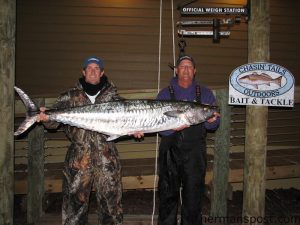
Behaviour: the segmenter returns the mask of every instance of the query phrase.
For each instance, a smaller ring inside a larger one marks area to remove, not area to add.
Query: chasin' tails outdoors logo
[[[270,87],[271,87],[271,84],[276,84],[275,88],[280,87],[281,87],[282,83],[282,77],[284,76],[279,76],[276,78],[271,78],[273,77],[265,73],[258,74],[257,72],[253,72],[253,73],[238,78],[238,83],[242,86],[246,85],[245,86],[249,85],[253,87],[257,90],[259,89],[258,85],[266,85]]]
[[[293,107],[294,99],[294,78],[292,74],[285,68],[281,66],[275,64],[269,63],[254,63],[252,64],[246,64],[239,67],[234,70],[231,75],[229,85],[229,94],[230,98],[229,100],[229,104],[244,105],[259,105],[278,106]]]

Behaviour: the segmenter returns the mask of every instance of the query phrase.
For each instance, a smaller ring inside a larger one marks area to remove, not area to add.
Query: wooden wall
[[[285,67],[291,71],[295,78],[296,84],[299,85],[300,71],[300,63],[299,65],[300,55],[299,53],[300,49],[300,25],[298,21],[300,21],[300,1],[286,0],[288,1],[274,0],[270,0],[271,9],[270,10],[271,17],[270,36],[270,61],[277,64],[281,65]]]
[[[161,76],[158,80],[159,50],[160,0],[154,0],[97,0],[54,0],[50,1],[42,0],[17,0],[17,34],[16,57],[16,84],[32,96],[55,97],[65,89],[74,85],[81,73],[82,60],[87,56],[96,55],[104,59],[106,66],[106,73],[120,90],[145,89],[155,89],[166,85],[173,74],[167,63],[173,63],[171,1],[163,1],[162,7],[162,23]],[[212,88],[227,86],[230,73],[236,67],[247,62],[247,23],[242,19],[241,23],[230,28],[231,34],[229,38],[221,39],[220,43],[213,43],[211,38],[185,38],[187,45],[186,52],[194,56],[198,66],[197,80]],[[299,77],[300,57],[298,53],[300,49],[300,40],[299,17],[300,2],[293,0],[271,0],[271,62],[279,64],[289,69],[295,77]],[[212,0],[199,0],[192,6],[242,6],[246,4],[246,0]],[[178,3],[184,1],[174,0],[174,23],[180,20],[200,19],[198,18],[180,18],[180,13],[176,9]],[[176,57],[178,53],[177,43],[179,39],[175,26],[175,41]]]

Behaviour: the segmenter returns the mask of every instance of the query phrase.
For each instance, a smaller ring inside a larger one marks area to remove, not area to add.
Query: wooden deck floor
[[[265,224],[288,224],[293,225],[300,224],[300,189],[277,189],[275,190],[266,190],[265,211],[265,218],[273,218],[273,221]],[[152,224],[152,205],[151,201],[152,195],[151,191],[133,191],[133,192],[125,194],[124,203],[124,225],[148,225],[157,224],[157,209],[156,209]],[[241,191],[233,192],[233,198],[229,201],[227,206],[228,210],[228,214],[227,221],[219,217],[210,217],[210,201],[206,198],[203,205],[203,224],[206,225],[212,224],[217,225],[223,225],[227,224],[234,225],[241,225],[242,211],[242,202],[243,194]],[[47,208],[48,211],[33,225],[57,225],[61,224],[61,200],[54,196],[52,196],[51,200],[56,200],[52,204],[52,206]],[[15,212],[14,225],[27,225],[26,220],[26,213],[15,207]],[[95,199],[92,198],[89,216],[89,225],[97,225],[97,215],[95,209]],[[283,217],[285,221],[291,221],[288,223],[275,223],[276,219],[282,219]],[[181,220],[179,216],[177,220]]]
[[[123,225],[156,225],[157,223],[157,215],[155,215],[152,219],[152,215],[124,215],[124,220]],[[56,214],[46,214],[34,225],[61,225],[61,219],[60,215]],[[98,225],[97,219],[97,215],[95,214],[90,214],[89,216],[89,220],[88,225]],[[224,225],[224,222],[218,222],[210,223],[208,219],[207,222],[204,218],[203,223],[203,225],[207,225],[211,224],[218,225]],[[241,225],[238,223],[229,223],[232,225]],[[180,217],[178,217],[178,224],[180,224]]]
[[[152,223],[152,216],[150,215],[124,215],[124,221],[123,225],[151,225]],[[45,214],[39,221],[38,223],[35,223],[35,225],[61,225],[61,215],[55,214]],[[90,214],[89,217],[89,225],[98,225],[97,219],[97,215],[95,214]],[[156,224],[157,222],[157,216],[155,216],[153,221],[154,223],[152,224]]]

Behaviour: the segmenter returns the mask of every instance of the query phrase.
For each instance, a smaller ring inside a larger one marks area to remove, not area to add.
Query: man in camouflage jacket
[[[122,224],[123,220],[123,213],[121,201],[122,196],[121,169],[120,161],[116,147],[114,143],[106,141],[106,135],[91,131],[67,125],[63,125],[63,129],[71,144],[66,155],[63,172],[64,175],[62,193],[63,191],[62,222],[63,225],[86,225],[88,222],[88,211],[89,199],[92,188],[95,189],[98,206],[99,225],[108,225]],[[104,68],[103,61],[95,57],[92,57],[85,60],[83,67],[83,76],[75,87],[60,95],[53,107],[58,108],[72,107],[115,100],[120,98],[117,93],[116,87],[110,83],[104,73]],[[41,108],[41,112],[39,120],[44,122],[45,127],[49,129],[56,129],[60,124],[56,122],[48,122],[48,116],[43,112],[46,108]]]

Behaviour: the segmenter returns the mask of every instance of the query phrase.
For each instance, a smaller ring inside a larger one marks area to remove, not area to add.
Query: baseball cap
[[[184,56],[180,56],[177,60],[176,65],[177,67],[179,65],[181,61],[186,60],[187,60],[191,61],[194,67],[195,67],[195,62],[193,58],[191,56],[187,55],[182,55]]]
[[[86,68],[89,64],[94,63],[95,63],[102,69],[104,69],[104,62],[100,59],[96,57],[92,56],[93,57],[89,57],[85,59],[83,64],[83,68]]]

